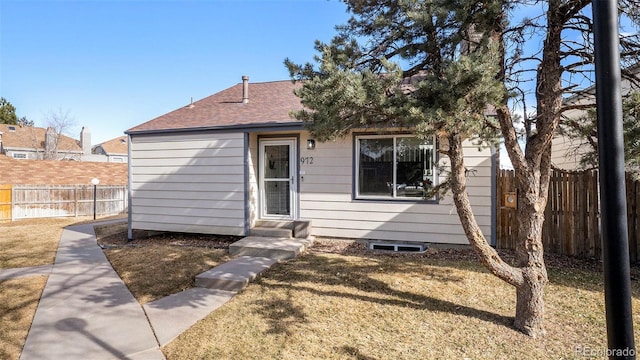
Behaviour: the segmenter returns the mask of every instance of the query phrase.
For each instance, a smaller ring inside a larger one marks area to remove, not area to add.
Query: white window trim
[[[426,201],[430,202],[437,201],[437,197],[431,198],[397,197],[397,188],[396,184],[397,180],[396,142],[397,138],[418,138],[412,134],[371,135],[364,134],[360,135],[355,134],[355,144],[354,155],[355,159],[354,180],[354,198],[357,200],[373,200],[396,201],[416,202],[421,201]],[[360,153],[360,139],[388,139],[393,138],[393,160],[392,179],[394,186],[392,186],[393,192],[393,196],[362,195],[359,193]],[[435,135],[432,139],[432,144],[434,148],[432,161],[433,165],[433,185],[436,186],[439,182],[439,175],[437,170],[438,164],[438,153]]]

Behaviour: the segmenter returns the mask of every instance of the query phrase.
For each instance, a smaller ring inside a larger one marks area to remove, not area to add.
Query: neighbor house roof
[[[302,109],[300,99],[292,92],[302,85],[286,79],[286,81],[279,81],[248,84],[248,102],[243,104],[243,84],[239,83],[227,89],[166,114],[130,129],[125,133],[140,133],[185,129],[199,129],[250,126],[262,125],[299,124],[300,121],[289,116],[291,111]]]
[[[0,184],[27,185],[89,185],[92,179],[97,177],[100,181],[100,185],[127,185],[128,164],[118,163],[92,162],[68,161],[42,160],[32,161],[15,160],[5,156],[0,156],[0,168],[3,169],[0,173]]]
[[[128,154],[128,147],[127,136],[121,136],[96,145],[102,148],[106,155],[121,154]]]
[[[21,149],[36,149],[43,150],[46,130],[45,128],[26,126],[0,124],[0,133],[2,133],[2,144],[4,148]],[[60,135],[60,139],[58,143],[58,151],[74,151],[81,152],[82,150],[77,140],[64,135]]]

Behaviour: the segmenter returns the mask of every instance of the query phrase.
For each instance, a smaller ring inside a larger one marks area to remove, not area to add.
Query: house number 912
[[[313,157],[301,157],[300,159],[302,164],[312,165],[314,161]]]

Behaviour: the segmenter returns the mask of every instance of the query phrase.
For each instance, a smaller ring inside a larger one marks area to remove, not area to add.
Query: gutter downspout
[[[249,174],[250,170],[250,159],[249,161],[250,153],[250,137],[249,132],[245,131],[243,136],[244,138],[244,155],[243,153],[244,159],[243,169],[244,173],[244,236],[249,236],[251,224],[250,199],[250,189],[249,182],[250,178]]]
[[[128,139],[128,147],[127,151],[128,155],[127,167],[128,171],[128,181],[127,188],[128,204],[127,202],[128,222],[127,235],[129,241],[133,240],[132,215],[133,215],[132,204],[132,143],[132,136],[129,134],[127,134]]]
[[[497,174],[499,170],[499,145],[491,146],[491,214],[491,236],[490,245],[496,248],[497,242],[497,213],[498,209],[497,188]]]

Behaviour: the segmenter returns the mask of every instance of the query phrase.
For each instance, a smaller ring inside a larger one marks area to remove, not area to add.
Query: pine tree
[[[16,114],[16,110],[14,106],[8,101],[3,97],[0,100],[0,124],[17,125],[18,123],[18,118]]]
[[[563,94],[579,90],[588,84],[593,68],[590,16],[584,12],[591,1],[496,1],[448,0],[430,1],[408,0],[345,0],[352,16],[346,24],[337,27],[338,35],[329,43],[316,42],[316,63],[296,64],[288,59],[284,61],[293,79],[305,81],[297,93],[306,109],[294,113],[319,140],[328,140],[347,135],[351,130],[365,128],[409,128],[419,137],[438,136],[448,160],[449,177],[442,190],[450,190],[467,238],[488,270],[516,288],[516,308],[514,327],[532,337],[544,335],[544,287],[548,280],[543,254],[542,229],[551,171],[551,142],[564,112]],[[515,264],[507,264],[490,245],[476,222],[466,189],[465,166],[461,143],[471,139],[481,146],[492,146],[500,136],[503,140],[516,174],[518,193],[516,255]],[[524,106],[534,91],[536,115],[525,114],[521,122],[515,121],[511,111],[514,105]],[[621,13],[637,25],[638,1],[622,1]],[[621,53],[623,60],[640,53],[637,39],[626,38]],[[536,11],[543,7],[547,10],[537,16],[515,20],[515,14],[520,10]],[[531,49],[531,40],[542,42],[542,47]],[[485,116],[487,108],[495,109],[496,117]],[[524,150],[519,145],[522,137],[526,143]],[[567,39],[567,31],[575,36]]]

